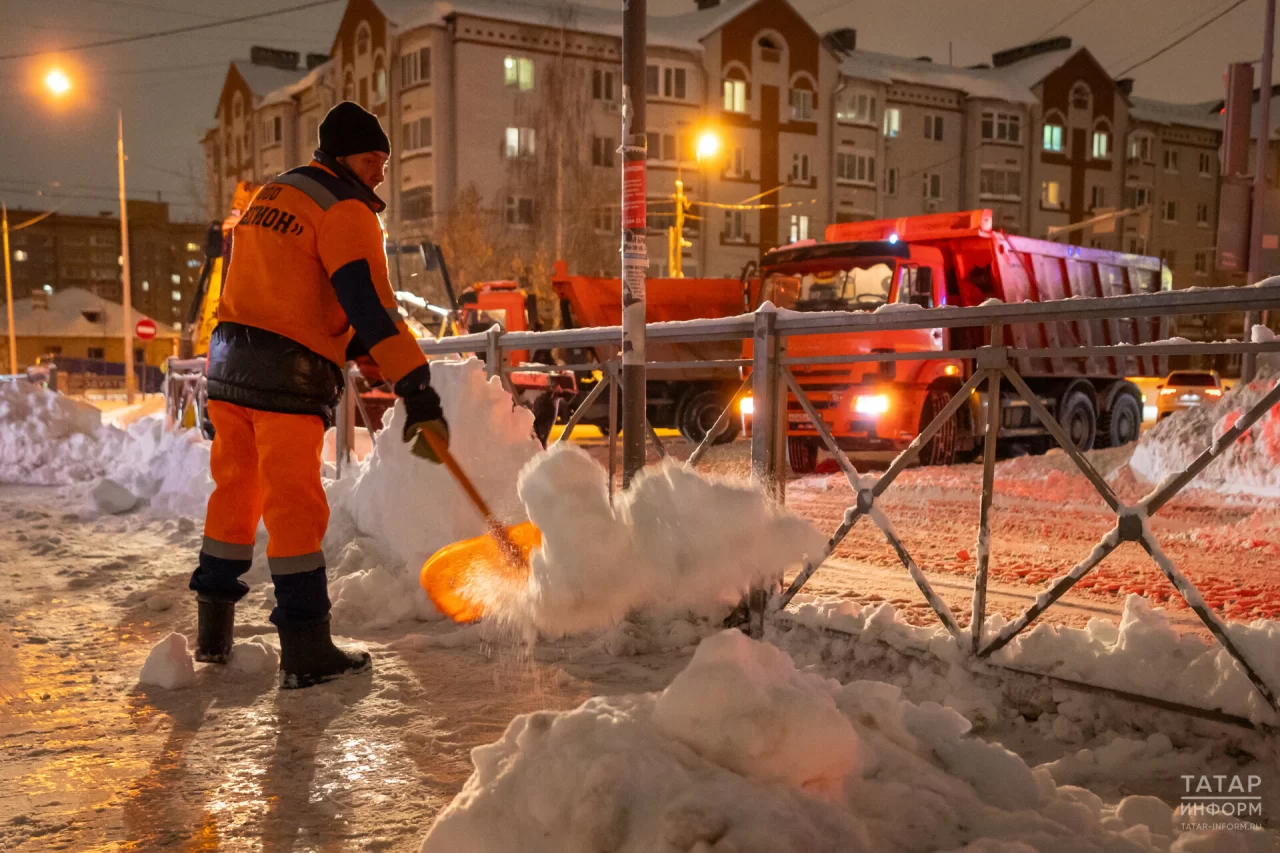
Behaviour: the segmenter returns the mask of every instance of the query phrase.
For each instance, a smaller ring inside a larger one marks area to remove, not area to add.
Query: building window
[[[1209,261],[1210,251],[1197,251],[1194,260],[1194,272],[1200,276],[1207,276],[1209,272]]]
[[[181,284],[181,276],[178,274],[172,274],[170,277],[172,284],[177,285]]]
[[[505,217],[507,225],[526,227],[533,225],[534,213],[534,200],[529,197],[506,196]]]
[[[614,156],[616,145],[614,138],[603,137],[592,137],[592,165],[602,167],[614,167]]]
[[[1050,152],[1061,153],[1063,150],[1064,129],[1062,125],[1053,123],[1045,123],[1043,130],[1043,150]]]
[[[1210,223],[1210,212],[1208,203],[1198,203],[1196,209],[1196,224],[1201,227],[1208,227]]]
[[[1043,208],[1050,209],[1061,209],[1062,203],[1060,185],[1057,181],[1044,181],[1042,185],[1041,203]]]
[[[1164,169],[1166,172],[1175,173],[1179,172],[1179,152],[1175,149],[1165,149],[1163,153]]]
[[[1110,154],[1110,134],[1105,130],[1095,130],[1093,137],[1092,155],[1094,159],[1107,159]]]
[[[27,252],[23,250],[14,250],[12,254],[13,260],[16,262],[24,262],[28,260],[29,256]]]
[[[741,178],[745,173],[745,153],[743,148],[736,146],[733,150],[732,155],[728,160],[725,173],[726,177],[730,177]]]
[[[515,88],[521,91],[531,91],[534,87],[534,64],[532,58],[507,56],[504,59],[504,82],[507,87]]]
[[[793,154],[793,161],[791,173],[791,181],[807,182],[811,179],[810,168],[810,162],[808,154],[797,154]]]
[[[355,40],[356,56],[362,56],[368,54],[370,48],[371,32],[367,23],[362,22],[358,27],[356,33]]]
[[[592,80],[592,96],[594,100],[614,101],[614,72],[610,70],[594,69]]]
[[[809,215],[792,215],[790,218],[790,242],[793,243],[803,240],[807,240],[809,233]]]
[[[865,92],[857,92],[850,91],[841,93],[837,98],[836,109],[837,121],[870,124],[874,124],[876,120],[876,95]]]
[[[985,167],[980,171],[980,195],[985,198],[994,198],[1010,200],[1018,200],[1021,196],[1021,170]]]
[[[401,86],[405,87],[421,83],[429,83],[431,78],[431,64],[430,60],[431,52],[429,47],[425,47],[402,55],[400,60],[401,68]]]
[[[375,103],[381,103],[385,102],[387,94],[387,81],[386,72],[381,55],[375,60],[374,83],[374,99]]]
[[[1212,156],[1209,152],[1200,152],[1199,157],[1199,174],[1203,177],[1211,177],[1213,173]]]
[[[1091,107],[1091,91],[1087,84],[1078,81],[1072,88],[1070,93],[1071,105],[1073,109],[1089,110]]]
[[[416,221],[430,219],[433,215],[433,186],[425,186],[404,191],[401,195],[400,212],[401,221]]]
[[[433,137],[432,117],[424,117],[414,121],[406,122],[403,126],[403,153],[432,149]]]
[[[981,132],[983,140],[1016,143],[1020,143],[1020,116],[1016,114],[991,111],[982,113]]]
[[[731,210],[726,210],[723,237],[726,242],[745,242],[744,223],[744,215],[743,211]]]
[[[941,198],[942,194],[941,187],[941,174],[927,172],[923,174],[923,197],[926,199],[936,200]]]
[[[884,136],[890,138],[895,138],[899,135],[901,127],[901,112],[899,108],[887,108],[884,113],[883,132]]]
[[[603,208],[595,211],[593,215],[593,219],[594,231],[599,234],[612,234],[616,235],[620,229],[618,218],[618,212],[616,208]]]
[[[836,176],[838,182],[859,183],[874,185],[875,179],[875,157],[866,154],[847,152],[838,152],[836,156]]]
[[[688,98],[687,81],[687,70],[683,68],[665,65],[651,64],[646,66],[646,91],[648,96],[671,99],[684,100]]]
[[[814,99],[812,91],[799,89],[791,89],[791,119],[798,121],[813,121]]]
[[[172,301],[176,302],[180,302],[182,298],[182,294],[181,290],[172,290],[171,295]]]
[[[1177,220],[1177,211],[1176,202],[1169,200],[1163,203],[1161,207],[1162,211],[1162,221],[1169,223],[1175,223]]]
[[[1152,163],[1152,153],[1153,141],[1151,136],[1144,134],[1134,135],[1130,140],[1128,158],[1130,162],[1137,162]]]
[[[105,349],[101,347],[89,347],[87,350],[87,355],[88,359],[101,360],[105,359]]]
[[[1142,207],[1148,205],[1151,199],[1151,188],[1139,186],[1126,188],[1125,193],[1127,207]]]
[[[924,135],[926,139],[936,141],[943,141],[943,117],[938,115],[926,115],[924,118]]]
[[[1105,187],[1098,185],[1093,185],[1091,189],[1090,209],[1096,211],[1106,207],[1106,198]]]
[[[149,292],[150,288],[149,281],[145,280],[141,282],[141,290],[144,292]]]
[[[343,100],[352,101],[355,97],[355,87],[354,74],[351,69],[347,69],[344,74],[343,89]]]
[[[687,163],[695,158],[692,150],[693,136],[685,134],[664,134],[657,132],[646,132],[647,159],[653,161],[675,163],[678,158]]]
[[[724,110],[727,112],[746,113],[746,82],[739,80],[725,80],[723,84],[724,93]]]
[[[504,154],[507,159],[524,159],[533,158],[536,152],[535,143],[535,132],[533,128],[507,127],[505,133],[505,139]]]
[[[896,167],[885,170],[885,187],[886,195],[893,197],[897,197],[897,191],[899,175],[899,169]]]

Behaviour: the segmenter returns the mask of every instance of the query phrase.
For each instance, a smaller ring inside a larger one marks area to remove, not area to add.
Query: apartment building
[[[53,214],[30,226],[10,233],[11,272],[15,302],[35,292],[55,293],[76,287],[115,304],[123,302],[119,218],[108,211],[96,216]],[[197,284],[203,257],[203,224],[170,222],[168,203],[132,200],[127,203],[130,226],[131,296],[135,309],[168,326],[182,319]],[[17,223],[40,216],[38,211],[9,210],[10,221]]]
[[[772,246],[821,236],[827,223],[982,207],[992,208],[999,228],[1036,237],[1102,216],[1103,222],[1060,232],[1055,240],[1166,257],[1177,287],[1226,282],[1212,270],[1218,187],[1218,117],[1209,104],[1167,104],[1133,95],[1131,81],[1113,81],[1088,50],[1062,37],[999,52],[985,65],[968,68],[859,50],[852,29],[820,34],[785,0],[701,0],[687,13],[649,19],[647,75],[651,275],[665,274],[677,179],[692,202],[682,257],[686,275],[733,275]],[[262,180],[308,160],[320,117],[340,98],[355,100],[381,117],[393,140],[384,219],[390,244],[411,244],[457,228],[463,207],[483,213],[463,221],[474,231],[493,227],[485,245],[519,260],[566,258],[578,272],[616,273],[621,119],[620,15],[616,11],[567,5],[551,8],[505,0],[426,3],[416,0],[349,0],[328,56],[307,69],[264,53],[255,63],[232,63],[206,147],[221,209],[238,179]],[[698,163],[694,139],[712,129],[722,142],[716,158]],[[391,272],[403,287],[412,276],[396,257]],[[1108,220],[1106,214],[1134,208],[1140,211]]]

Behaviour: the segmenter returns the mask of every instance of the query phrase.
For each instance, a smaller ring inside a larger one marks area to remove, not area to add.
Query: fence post
[[[503,331],[499,325],[495,324],[487,330],[486,378],[491,378],[502,375],[502,352],[500,342]]]
[[[787,393],[781,359],[785,351],[785,341],[776,331],[776,311],[756,311],[753,338],[753,369],[752,378],[753,410],[751,446],[752,475],[772,501],[780,505],[785,502],[787,409]],[[748,593],[748,635],[756,639],[762,638],[768,596],[766,588],[755,586]]]

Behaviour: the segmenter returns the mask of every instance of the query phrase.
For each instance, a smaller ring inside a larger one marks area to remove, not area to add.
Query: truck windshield
[[[766,274],[763,296],[777,306],[802,311],[856,310],[874,310],[888,302],[892,291],[894,263],[868,259],[848,266],[822,270],[807,270],[803,272],[770,272]]]

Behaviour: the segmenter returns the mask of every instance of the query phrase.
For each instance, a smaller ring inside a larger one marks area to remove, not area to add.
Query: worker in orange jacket
[[[249,591],[240,577],[250,568],[260,518],[269,533],[267,556],[277,600],[270,617],[280,636],[282,688],[304,687],[371,666],[369,653],[343,651],[331,640],[325,560],[321,545],[330,515],[321,481],[321,450],[343,387],[342,368],[352,351],[371,354],[393,385],[407,413],[404,437],[417,455],[439,462],[420,432],[427,428],[447,442],[448,428],[423,354],[401,317],[389,282],[383,234],[378,215],[386,206],[373,191],[383,181],[391,144],[375,116],[347,101],[330,110],[319,129],[319,147],[309,165],[284,173],[262,187],[234,229],[231,256],[208,353],[208,413],[215,431],[210,462],[215,489],[209,500],[203,546],[189,586],[198,594],[197,660],[225,664],[231,651],[235,603]]]

